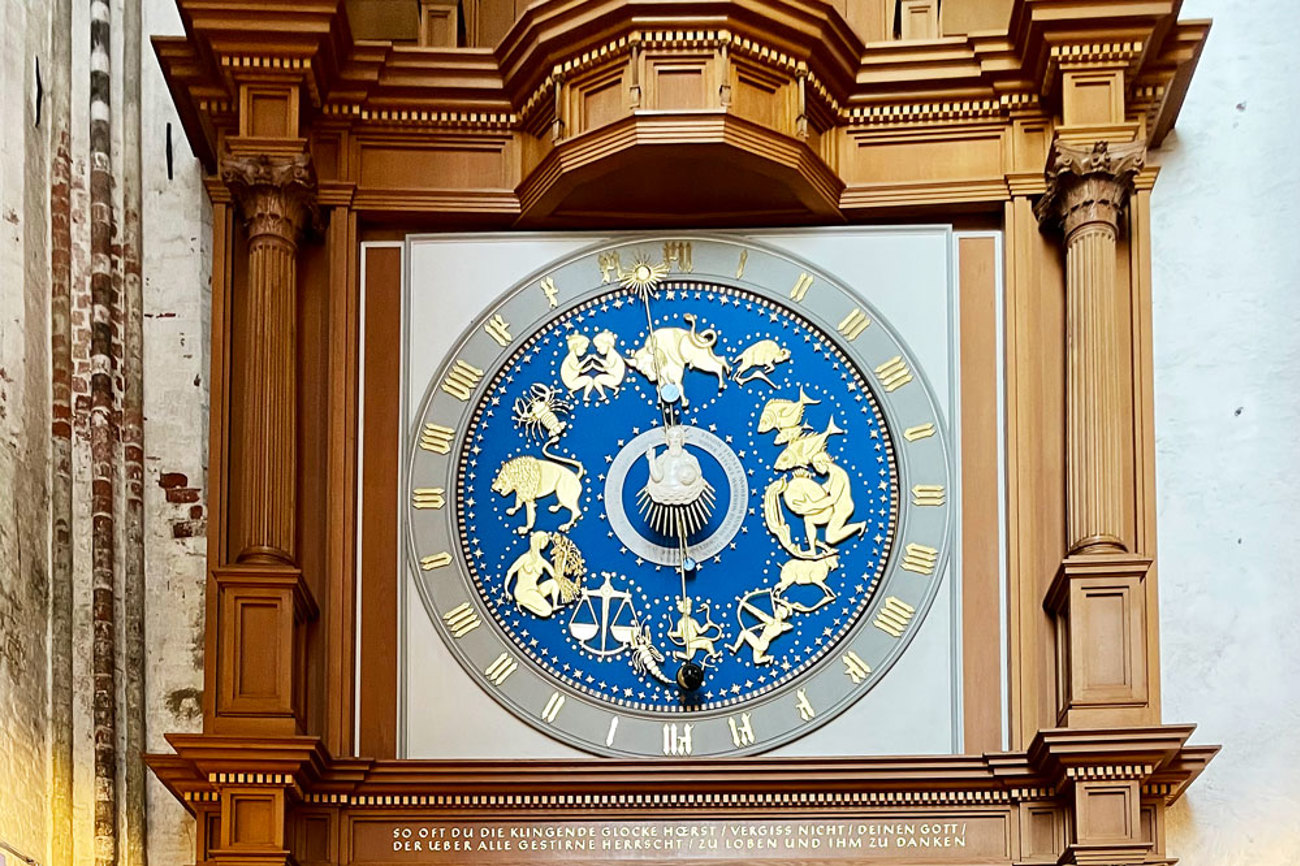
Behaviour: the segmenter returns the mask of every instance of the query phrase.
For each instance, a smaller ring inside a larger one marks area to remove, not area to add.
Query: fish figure
[[[831,418],[825,430],[818,434],[802,436],[791,442],[777,458],[774,464],[774,470],[783,471],[810,464],[814,456],[824,451],[829,437],[835,435],[845,433]]]
[[[775,398],[768,401],[762,411],[757,429],[759,433],[766,433],[774,430],[778,431],[776,442],[780,444],[791,441],[803,427],[802,421],[805,407],[821,402],[808,397],[801,386],[798,399],[793,401],[785,399]]]

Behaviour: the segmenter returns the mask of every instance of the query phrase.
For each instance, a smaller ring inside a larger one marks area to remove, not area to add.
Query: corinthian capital
[[[314,224],[317,214],[315,203],[316,177],[309,156],[304,153],[290,156],[236,156],[228,154],[223,160],[221,172],[223,181],[229,188],[247,224],[250,240],[265,236],[276,237],[294,245],[302,233]]]
[[[1111,144],[1101,140],[1090,147],[1056,143],[1046,173],[1047,191],[1034,210],[1040,221],[1046,224],[1062,224],[1067,237],[1085,225],[1100,224],[1117,230],[1120,214],[1133,188],[1134,179],[1145,165],[1146,147],[1140,143]]]

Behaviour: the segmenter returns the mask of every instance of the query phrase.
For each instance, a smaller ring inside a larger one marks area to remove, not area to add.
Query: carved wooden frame
[[[416,817],[550,814],[574,804],[588,815],[624,817],[669,804],[672,815],[715,813],[746,802],[792,817],[814,808],[863,815],[894,801],[936,816],[960,803],[981,803],[1006,818],[1009,862],[1164,863],[1162,816],[1215,751],[1185,744],[1191,728],[1161,726],[1156,594],[1150,275],[1150,192],[1158,171],[1142,161],[1173,126],[1209,24],[1177,22],[1177,0],[1015,0],[1007,33],[865,45],[824,0],[711,0],[690,4],[636,0],[548,0],[530,5],[493,51],[417,48],[353,40],[342,4],[178,0],[186,35],[154,43],[191,144],[208,172],[214,229],[209,558],[203,734],[171,737],[175,753],[149,757],[156,774],[199,818],[198,857],[208,862],[348,862],[350,819],[363,809]],[[353,752],[359,243],[431,228],[824,224],[896,219],[950,221],[1004,232],[1011,751],[936,759],[858,759],[792,764],[764,759],[683,767],[599,761],[557,779],[555,766],[396,762],[345,757]],[[251,603],[275,612],[255,636],[242,632],[239,612]],[[592,82],[626,89],[617,101],[586,102]],[[656,86],[666,68],[696,77],[690,88]],[[240,691],[235,672],[253,665],[258,689]],[[631,188],[623,178],[656,171],[657,183]],[[685,154],[694,169],[665,171]]]

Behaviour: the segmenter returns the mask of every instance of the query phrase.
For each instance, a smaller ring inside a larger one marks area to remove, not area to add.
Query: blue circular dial
[[[488,612],[518,652],[570,689],[616,706],[641,712],[679,713],[741,705],[798,677],[856,627],[870,603],[890,552],[898,505],[898,475],[890,434],[867,379],[822,330],[786,306],[740,288],[691,280],[666,280],[647,288],[615,287],[559,315],[528,336],[492,375],[469,420],[458,471],[459,535],[474,588]],[[682,689],[676,674],[687,663],[703,669],[698,689]]]

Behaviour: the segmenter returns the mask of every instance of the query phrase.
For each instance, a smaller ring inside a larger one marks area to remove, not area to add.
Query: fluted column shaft
[[[228,158],[223,165],[223,177],[238,203],[248,228],[248,334],[244,374],[237,396],[242,422],[242,458],[237,469],[243,516],[232,544],[238,562],[295,562],[296,504],[297,385],[296,380],[297,256],[299,238],[311,215],[315,181],[306,155],[289,158]]]
[[[1067,357],[1068,540],[1070,553],[1125,551],[1125,438],[1123,377],[1127,368],[1121,332],[1121,307],[1116,278],[1118,225],[1135,176],[1142,166],[1144,151],[1140,145],[1107,146],[1103,141],[1090,149],[1058,144],[1048,175],[1049,192],[1039,204],[1039,219],[1062,223],[1066,239]]]

